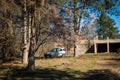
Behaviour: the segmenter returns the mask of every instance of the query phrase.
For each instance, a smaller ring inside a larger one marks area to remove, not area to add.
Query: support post
[[[110,53],[110,49],[109,42],[109,37],[107,37],[107,53]]]
[[[94,53],[97,54],[97,43],[94,43]]]
[[[97,45],[96,40],[98,40],[98,36],[94,37],[94,53],[97,54]]]

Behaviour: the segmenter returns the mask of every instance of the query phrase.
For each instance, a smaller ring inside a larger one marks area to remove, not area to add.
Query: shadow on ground
[[[33,72],[29,71],[27,71],[24,69],[19,69],[15,68],[17,69],[11,69],[10,71],[6,72],[8,74],[4,74],[7,76],[1,77],[0,76],[0,80],[2,79],[3,80],[19,80],[17,79],[22,80],[77,80],[78,78],[73,75],[78,74],[77,71],[76,71],[72,73],[66,72],[68,71],[63,71],[52,69],[45,68],[43,69],[37,69]],[[3,69],[5,68],[0,68]]]
[[[120,61],[120,57],[116,58],[114,58],[104,59],[107,60],[118,61]]]
[[[97,70],[91,70],[87,72],[75,71],[70,69],[66,70],[59,70],[48,68],[41,69],[37,69],[33,72],[27,71],[25,69],[15,68],[7,67],[9,68],[4,67],[0,67],[0,71],[3,70],[9,70],[7,71],[6,71],[4,75],[3,74],[2,78],[0,74],[0,80],[120,80],[120,77],[118,76],[119,75],[107,69]]]
[[[103,69],[101,70],[91,70],[84,74],[85,75],[86,75],[84,79],[87,80],[120,80],[120,76],[117,74],[107,69]]]
[[[102,66],[106,66],[114,68],[119,69],[120,65],[120,57],[113,57],[111,58],[107,58],[103,60],[107,62],[105,64],[101,64]]]

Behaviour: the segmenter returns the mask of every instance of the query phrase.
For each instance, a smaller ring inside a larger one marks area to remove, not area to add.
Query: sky
[[[112,16],[113,19],[115,20],[116,23],[116,27],[118,27],[119,30],[120,31],[120,16]],[[120,32],[119,32],[120,33]]]
[[[112,16],[110,17],[114,19],[116,23],[116,27],[118,27],[119,31],[120,34],[120,15],[118,16],[113,16],[115,15]],[[120,0],[116,3],[116,6],[118,10],[119,11],[120,11]],[[120,13],[119,13],[119,14],[120,14]]]

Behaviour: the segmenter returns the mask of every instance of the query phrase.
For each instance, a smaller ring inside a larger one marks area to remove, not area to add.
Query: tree
[[[0,33],[1,31],[0,36],[0,45],[1,45],[0,47],[3,61],[4,63],[4,60],[9,56],[10,58],[13,54],[14,56],[15,50],[15,46],[12,46],[15,45],[16,42],[14,40],[16,39],[15,35],[15,31],[16,27],[15,28],[15,23],[14,23],[16,18],[15,17],[20,15],[20,11],[14,0],[9,1],[5,0],[0,0],[0,7],[1,5],[0,10]]]
[[[106,39],[108,36],[110,39],[114,39],[118,36],[119,32],[118,28],[116,27],[115,26],[115,21],[108,16],[104,14],[101,14],[101,15],[98,21],[97,33],[99,38],[102,39]]]
[[[35,0],[34,1],[30,0],[30,3],[28,7],[29,12],[27,12],[31,15],[30,19],[31,17],[30,23],[31,25],[30,30],[31,28],[30,37],[30,44],[29,49],[28,60],[28,64],[27,69],[31,71],[34,71],[35,69],[35,54],[37,50],[38,50],[42,43],[43,45],[44,43],[50,34],[49,33],[50,28],[49,27],[49,23],[48,25],[49,21],[49,13],[47,9],[48,8],[45,8],[46,1],[44,0],[39,1]],[[41,37],[41,34],[44,34],[44,37]]]
[[[56,21],[52,23],[54,23],[56,28],[58,27],[60,29],[56,29],[60,31],[59,34],[60,34],[62,39],[61,40],[63,39],[66,44],[67,42],[65,41],[69,41],[72,40],[74,43],[74,48],[76,43],[77,37],[76,39],[78,32],[79,34],[79,29],[80,23],[79,23],[81,20],[81,18],[78,17],[80,17],[82,16],[79,16],[78,12],[79,8],[77,5],[77,4],[79,1],[80,0],[76,0],[72,1],[74,0],[61,1],[55,0],[53,3],[53,4],[56,3],[55,5],[58,6],[59,11],[60,10],[58,15],[59,19],[58,18],[59,21],[58,22]],[[74,51],[74,57],[76,55]],[[82,14],[82,13],[81,11],[80,15]],[[78,21],[78,18],[80,19]],[[82,11],[83,9],[80,10]],[[59,23],[60,22],[60,25]]]
[[[46,32],[49,31],[48,27],[45,26],[48,26],[48,23],[44,23],[48,20],[45,19],[49,19],[48,18],[46,14],[48,14],[48,12],[44,6],[46,2],[45,0],[40,0],[42,1],[36,0],[28,0],[26,3],[26,0],[22,1],[21,2],[23,6],[23,18],[24,16],[23,21],[23,44],[22,42],[23,48],[23,63],[28,64],[29,64],[28,57],[29,59],[29,53],[32,51],[30,51],[32,43],[31,45],[31,41],[33,41],[32,37],[33,39],[34,37],[34,44],[33,48],[34,46],[36,50],[35,49],[35,53],[36,51],[40,45],[44,43],[47,38],[46,38],[49,34],[47,32],[48,35],[45,35],[47,36],[43,38],[43,35],[47,34],[45,32],[46,30]]]

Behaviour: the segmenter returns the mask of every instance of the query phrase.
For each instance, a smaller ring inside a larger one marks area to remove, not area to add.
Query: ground
[[[33,72],[31,72],[24,70],[25,65],[21,64],[21,62],[17,61],[16,61],[9,63],[1,64],[0,69],[0,80],[120,80],[120,54],[107,53],[105,54],[90,54],[82,55],[76,58],[71,57],[57,58],[44,59],[36,58],[36,70]]]

